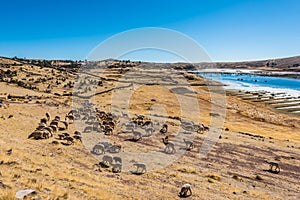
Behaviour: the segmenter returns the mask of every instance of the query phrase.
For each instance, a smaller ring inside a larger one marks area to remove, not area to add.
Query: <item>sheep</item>
[[[89,114],[87,113],[85,113],[84,117],[80,120],[88,120],[89,118]]]
[[[104,155],[102,159],[102,163],[106,165],[107,166],[111,166],[111,165],[113,161],[113,157],[110,155]]]
[[[109,152],[114,153],[119,153],[121,150],[121,145],[111,145],[113,146],[109,147]]]
[[[149,126],[153,127],[153,122],[149,120],[145,121],[142,125],[142,127],[146,127]]]
[[[134,131],[134,129],[132,129],[132,133],[134,137],[133,136],[133,140],[138,141],[138,140],[142,140],[142,133],[138,131]]]
[[[98,131],[101,124],[102,123],[96,122],[94,122],[92,123],[93,131]]]
[[[270,168],[269,171],[272,172],[279,173],[280,171],[279,163],[275,161],[271,161],[265,160],[265,162],[269,164]],[[275,167],[274,169],[272,168]]]
[[[41,139],[48,139],[53,136],[51,134],[48,130],[43,130],[45,131],[41,131],[43,132],[42,135],[43,138]]]
[[[136,124],[132,121],[126,124],[125,125],[126,129],[129,130],[136,128]]]
[[[53,136],[53,129],[50,127],[46,127],[43,129],[44,133],[45,134],[43,134],[46,139],[47,137],[47,139]]]
[[[185,144],[186,144],[186,149],[188,150],[192,150],[190,149],[194,148],[194,146],[193,141],[183,139]]]
[[[59,116],[55,116],[54,121],[60,121],[60,117]]]
[[[179,194],[180,197],[187,197],[192,195],[191,185],[187,183],[183,185]],[[189,191],[189,195],[188,193]]]
[[[122,113],[122,117],[127,118],[129,118],[128,114],[123,112]]]
[[[74,114],[74,120],[80,120],[80,114]]]
[[[41,120],[40,118],[40,123],[44,124],[48,124],[47,123],[48,120],[46,118],[42,118]]]
[[[75,130],[74,135],[81,135],[81,132],[80,131],[76,131]]]
[[[165,123],[160,131],[161,134],[165,134],[168,130],[168,125],[166,124]]]
[[[68,127],[69,123],[65,121],[61,122],[63,123],[65,127],[59,127],[59,130],[63,131],[68,129]]]
[[[93,147],[92,152],[93,153],[97,155],[100,155],[105,153],[105,146],[103,144],[99,143],[97,144]]]
[[[122,158],[120,157],[113,157],[113,159],[115,162],[116,163],[122,163]]]
[[[201,124],[202,128],[203,126],[204,131],[209,131],[211,129],[209,127],[204,125],[205,124]]]
[[[67,133],[61,133],[63,134],[58,134],[58,136],[60,140],[64,140],[66,136],[67,137],[71,136]]]
[[[93,127],[91,126],[86,126],[83,132],[86,133],[88,133],[92,131],[93,129]]]
[[[150,127],[149,127],[145,129],[146,134],[149,136],[150,136],[155,132],[154,128]]]
[[[113,130],[110,126],[106,126],[104,131],[105,133],[103,134],[108,135],[113,135]]]
[[[96,116],[92,115],[90,116],[89,116],[86,122],[91,123],[96,121],[97,120]]]
[[[187,131],[194,131],[194,125],[186,125],[181,127],[183,128],[183,129]]]
[[[43,139],[43,131],[35,131],[31,133],[28,137],[28,139],[31,139],[32,138],[36,140],[41,139]]]
[[[35,131],[31,133],[28,137],[28,139],[31,139],[32,138],[36,140],[43,139],[48,139],[50,137],[51,133],[49,131],[45,130],[35,130]]]
[[[45,112],[47,113],[45,114],[48,122],[49,120],[50,122],[51,116],[49,112]]]
[[[175,144],[171,142],[169,142],[167,136],[166,138],[162,138],[164,145],[165,143],[165,147],[164,151],[167,153],[176,153]]]
[[[57,132],[57,126],[55,125],[50,125],[49,128],[50,126],[53,130],[53,132]]]
[[[122,164],[120,163],[114,163],[116,164],[112,164],[112,172],[116,173],[120,173],[122,169]]]
[[[69,143],[67,144],[74,144],[74,138],[70,136],[67,136],[63,139],[65,140]]]
[[[114,129],[116,125],[113,121],[109,121],[104,125],[107,125],[111,127],[113,129]]]
[[[72,115],[68,115],[68,113],[65,117],[65,121],[69,121],[67,122],[72,123],[74,122],[74,116]]]
[[[79,140],[82,144],[82,136],[80,135],[75,135],[72,137],[76,140]]]
[[[47,130],[48,131],[53,135],[53,128],[51,127],[44,127],[43,130]]]
[[[59,120],[52,120],[50,124],[50,126],[54,126],[58,127],[58,124]]]
[[[40,130],[40,131],[44,129],[46,126],[45,124],[41,123],[40,123],[38,127],[37,126],[36,130]]]
[[[135,163],[132,165],[138,167],[136,168],[136,172],[134,173],[145,173],[146,171],[146,164],[142,163]],[[140,169],[142,170],[139,170]]]

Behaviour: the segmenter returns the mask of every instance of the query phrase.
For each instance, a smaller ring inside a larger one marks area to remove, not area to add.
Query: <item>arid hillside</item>
[[[300,116],[276,112],[262,102],[252,102],[226,94],[219,83],[212,82],[183,71],[178,67],[174,70],[174,64],[150,64],[138,62],[108,60],[95,63],[80,61],[52,61],[0,58],[0,200],[16,199],[15,195],[18,190],[33,189],[36,193],[29,195],[26,199],[93,199],[182,199],[178,195],[185,182],[191,184],[192,194],[183,199],[299,199],[300,187]],[[199,154],[207,146],[212,147],[206,154]]]

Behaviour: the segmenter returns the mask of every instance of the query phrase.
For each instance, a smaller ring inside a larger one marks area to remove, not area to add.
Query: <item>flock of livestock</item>
[[[156,132],[162,136],[162,143],[165,145],[164,152],[168,154],[172,154],[176,153],[176,144],[169,140],[169,127],[167,123],[159,124],[159,122],[155,122],[143,115],[137,115],[130,119],[128,115],[124,113],[119,115],[94,109],[94,104],[87,101],[81,103],[80,108],[72,110],[66,114],[64,119],[62,119],[58,116],[56,116],[52,119],[50,114],[47,112],[44,118],[41,119],[36,129],[27,138],[36,140],[43,139],[48,139],[56,135],[56,140],[51,143],[58,143],[57,140],[61,140],[63,145],[72,145],[77,141],[82,142],[82,134],[95,133],[93,132],[103,133],[107,136],[116,135],[123,133],[132,135],[130,141],[137,142],[147,137],[151,137]],[[105,167],[112,167],[112,172],[121,172],[122,168],[122,158],[110,155],[120,153],[123,145],[102,141],[100,141],[94,145],[90,153],[97,155],[103,155],[101,165]],[[206,131],[210,128],[201,124],[194,124],[193,122],[181,121],[181,126],[185,131],[202,133]],[[79,131],[75,131],[72,135],[68,132],[69,124],[75,123],[74,122],[83,124],[83,130]],[[146,165],[142,163],[134,163],[133,166],[136,166],[136,173],[142,173],[146,172]],[[194,146],[193,140],[183,139],[183,143],[185,144],[186,150],[191,150]],[[115,130],[118,125],[121,129]]]

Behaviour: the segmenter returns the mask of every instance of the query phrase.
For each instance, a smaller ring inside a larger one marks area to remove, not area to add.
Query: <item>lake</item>
[[[250,91],[264,91],[277,94],[284,93],[283,96],[291,96],[300,97],[300,80],[296,79],[267,76],[260,75],[248,73],[224,73],[202,72],[196,72],[197,75],[220,82],[226,85],[225,88],[228,89],[232,89]]]

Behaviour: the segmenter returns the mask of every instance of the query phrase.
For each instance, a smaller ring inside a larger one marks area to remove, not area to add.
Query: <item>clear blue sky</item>
[[[41,1],[31,0],[3,0],[1,4],[0,17],[1,21],[0,38],[0,55],[11,57],[16,56],[30,58],[61,59],[85,59],[90,51],[102,41],[115,34],[129,29],[145,27],[161,27],[173,29],[194,38],[199,44],[203,46],[214,61],[227,61],[252,60],[300,55],[300,1],[296,0],[194,0],[177,1],[173,0],[132,0],[128,1],[114,0],[87,0],[83,1],[67,0],[45,0]],[[140,53],[138,58],[148,60]]]

